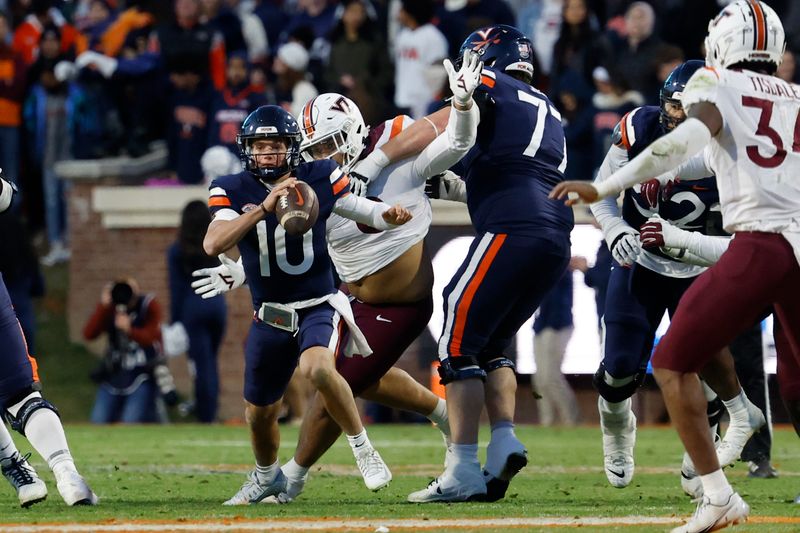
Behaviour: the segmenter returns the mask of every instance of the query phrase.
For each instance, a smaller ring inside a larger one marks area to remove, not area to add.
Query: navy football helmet
[[[704,60],[690,60],[681,64],[672,71],[665,81],[663,86],[660,91],[660,121],[662,126],[668,130],[674,129],[682,120],[677,119],[671,116],[667,112],[667,105],[682,107],[681,101],[682,93],[688,81],[697,70],[705,66]]]
[[[301,134],[299,126],[295,118],[288,112],[279,106],[267,105],[258,108],[249,115],[242,124],[241,130],[236,139],[240,157],[246,169],[257,178],[272,181],[293,170],[300,164],[300,154]],[[268,138],[281,138],[286,140],[288,145],[282,165],[272,167],[259,166],[251,149],[254,141]]]
[[[534,69],[533,62],[533,47],[529,38],[519,30],[511,26],[501,24],[482,28],[475,31],[468,36],[460,48],[457,62],[459,66],[465,50],[471,50],[479,54],[481,59],[485,65],[506,73],[521,73],[528,83],[532,82]]]

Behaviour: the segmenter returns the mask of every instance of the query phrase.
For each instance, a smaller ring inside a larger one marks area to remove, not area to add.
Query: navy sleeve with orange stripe
[[[209,187],[209,194],[208,205],[212,218],[220,211],[224,209],[232,210],[236,210],[223,183],[219,179],[213,180]]]

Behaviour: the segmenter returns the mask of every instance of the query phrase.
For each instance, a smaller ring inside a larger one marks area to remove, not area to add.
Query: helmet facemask
[[[271,182],[292,171],[299,163],[299,139],[294,137],[282,136],[251,135],[237,139],[247,171],[264,181]],[[285,147],[284,149],[279,149],[274,142],[272,147],[258,141],[282,141]],[[258,144],[266,146],[256,146]]]

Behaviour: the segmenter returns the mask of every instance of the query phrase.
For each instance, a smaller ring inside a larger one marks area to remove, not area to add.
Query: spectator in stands
[[[624,115],[635,108],[644,105],[644,97],[636,91],[630,90],[622,77],[616,70],[612,70],[613,75],[604,67],[596,67],[593,73],[593,77],[596,90],[592,100],[595,109],[594,124],[594,130],[593,169],[597,171],[611,146],[613,131]]]
[[[663,86],[670,73],[681,64],[685,60],[683,52],[679,47],[667,44],[663,44],[658,50],[655,56],[656,76],[659,86]]]
[[[157,411],[158,389],[153,373],[154,367],[161,360],[156,346],[160,338],[161,306],[152,294],[140,294],[136,281],[130,278],[107,284],[102,291],[100,301],[84,328],[83,335],[86,340],[93,340],[105,334],[108,341],[108,347],[102,361],[90,376],[99,386],[90,419],[92,423],[101,424],[118,422],[127,423],[157,422],[159,418]]]
[[[552,68],[553,50],[555,43],[558,39],[561,25],[564,0],[541,0],[530,3],[519,11],[517,19],[517,26],[522,32],[530,37],[540,66],[541,73],[548,76]],[[535,87],[542,87],[541,83],[535,83]]]
[[[208,26],[200,22],[200,11],[199,0],[174,0],[174,22],[161,26],[151,35],[150,50],[157,53],[161,53],[168,71],[173,71],[173,64],[183,62],[186,57],[192,56],[196,65],[195,69],[201,77],[209,77],[216,88],[221,90],[225,84],[225,60],[226,56],[224,40],[221,34]]]
[[[7,14],[0,12],[0,166],[4,171],[4,178],[18,186],[20,185],[20,174],[19,153],[20,149],[19,130],[21,123],[21,111],[25,96],[27,69],[21,54],[13,49],[8,43],[10,34],[10,22]]]
[[[790,49],[786,49],[783,55],[783,60],[777,71],[776,76],[790,83],[795,83],[799,82],[797,74],[795,54]]]
[[[252,12],[253,7],[250,2],[246,3],[236,0],[225,0],[225,4],[226,8],[235,14],[240,20],[242,36],[243,36],[247,52],[247,57],[251,63],[260,63],[266,61],[270,50],[264,25],[259,17]]]
[[[0,214],[0,272],[7,288],[25,337],[29,353],[35,354],[35,342],[36,320],[32,298],[43,297],[45,288],[44,279],[40,270],[36,253],[26,226],[20,217],[18,210],[9,210]]]
[[[226,67],[226,86],[222,92],[216,94],[212,107],[209,142],[209,146],[222,145],[226,147],[233,153],[238,155],[239,151],[236,144],[236,137],[240,130],[242,123],[249,113],[261,106],[267,104],[267,100],[257,87],[253,86],[250,82],[246,52],[242,51],[229,55]]]
[[[284,34],[283,41],[288,40],[288,35],[298,28],[305,27],[311,27],[315,39],[326,41],[335,24],[335,17],[336,7],[335,2],[330,2],[327,0],[297,0],[297,12],[291,16],[286,27],[284,29]],[[313,46],[319,46],[318,43]]]
[[[209,423],[216,421],[219,394],[218,351],[225,331],[227,312],[224,296],[219,295],[206,299],[196,295],[191,285],[194,271],[219,265],[219,259],[207,256],[202,247],[202,242],[211,219],[206,202],[194,201],[186,205],[182,213],[177,242],[169,247],[167,257],[172,321],[182,323],[188,333],[189,341],[188,356],[193,369],[196,416],[200,422]]]
[[[556,78],[569,69],[581,75],[587,84],[592,84],[592,74],[595,68],[607,63],[611,56],[610,44],[605,37],[596,28],[597,22],[593,18],[588,8],[586,0],[565,0],[563,10],[563,19],[559,36],[553,48],[553,64],[551,75]]]
[[[261,21],[265,30],[270,51],[278,50],[280,35],[288,25],[289,16],[282,6],[283,0],[256,0],[256,5],[253,12]]]
[[[625,28],[627,33],[626,37],[616,39],[613,62],[619,68],[622,75],[633,89],[643,94],[650,104],[657,105],[659,85],[656,75],[656,60],[661,44],[660,38],[653,33],[655,22],[655,12],[649,3],[638,1],[630,5],[625,14]]]
[[[200,0],[201,12],[200,20],[204,22],[208,27],[222,35],[227,53],[246,51],[246,46],[243,34],[241,21],[236,13],[224,6],[221,0]]]
[[[448,41],[449,49],[448,53],[449,57],[457,57],[459,49],[465,37],[476,29],[486,26],[497,24],[503,24],[515,26],[516,20],[514,14],[506,0],[445,0],[442,6],[438,8],[436,13],[438,20],[437,27],[444,35]]]
[[[568,344],[574,330],[572,311],[573,299],[573,271],[579,263],[587,261],[582,257],[573,257],[568,268],[556,284],[542,301],[533,325],[534,335],[534,355],[536,366],[536,372],[532,377],[532,385],[538,400],[539,424],[550,426],[558,422],[570,426],[577,425],[580,414],[575,396],[561,369]]]
[[[275,96],[278,103],[295,117],[299,117],[303,106],[312,98],[317,96],[318,92],[314,85],[306,79],[306,71],[309,61],[309,54],[303,46],[296,42],[289,42],[280,47],[273,63],[273,72],[277,78],[275,89]]]
[[[67,86],[64,82],[56,77],[56,65],[65,58],[60,51],[61,36],[58,26],[48,26],[42,30],[38,58],[29,71],[32,83],[24,108],[23,116],[30,143],[31,161],[40,166],[45,207],[45,219],[49,249],[48,254],[42,258],[42,264],[48,266],[68,260],[71,255],[67,246],[66,216],[64,183],[55,172],[54,167],[57,162],[70,158],[70,138],[66,108]]]
[[[173,171],[180,182],[188,184],[196,184],[203,181],[203,173],[199,161],[208,146],[212,104],[218,95],[203,73],[203,67],[196,62],[197,56],[193,54],[181,57],[173,57],[169,78],[171,88],[168,100],[168,111],[169,121],[167,129],[167,139],[169,154],[168,160],[169,168]]]
[[[60,11],[54,7],[55,0],[30,0],[30,13],[21,24],[17,27],[13,38],[12,47],[21,54],[26,64],[31,65],[37,58],[43,30],[47,27],[54,27],[58,29],[59,43],[59,52],[67,57],[72,58],[87,49],[87,39],[82,35],[70,24],[66,20]]]
[[[431,23],[434,13],[434,6],[432,0],[402,0],[402,6],[397,17],[402,27],[396,38],[394,49],[395,61],[395,88],[394,103],[400,112],[408,114],[417,119],[425,115],[427,109],[446,77],[441,61],[448,55],[448,44],[441,32]]]
[[[591,180],[594,176],[593,156],[594,140],[594,122],[595,110],[592,104],[593,89],[583,79],[580,74],[572,70],[566,70],[554,81],[553,92],[553,100],[562,117],[568,157],[565,173],[565,179],[576,180]]]
[[[602,339],[602,319],[604,315],[606,296],[612,263],[612,256],[604,240],[600,239],[598,249],[596,253],[594,266],[589,267],[587,260],[573,260],[572,265],[573,269],[581,271],[584,275],[584,283],[595,291],[595,299],[597,315],[597,326],[599,334]],[[600,228],[597,223],[593,222],[594,226]]]
[[[101,45],[102,38],[114,22],[116,18],[111,6],[109,0],[91,0],[88,4],[88,9],[84,17],[79,20],[76,17],[76,23],[78,28],[86,37],[88,41],[88,47],[91,49],[98,49]]]
[[[344,0],[337,12],[338,22],[331,36],[331,53],[325,73],[325,85],[329,91],[341,93],[352,99],[359,107],[366,123],[370,124],[380,122],[388,114],[386,109],[387,99],[392,82],[392,68],[385,43],[376,28],[376,14],[370,3],[365,0]]]
[[[133,0],[126,2],[127,8],[118,15],[100,38],[100,42],[94,49],[110,57],[125,56],[126,48],[135,52],[135,57],[146,51],[147,39],[154,23],[154,18],[149,9],[150,0]]]

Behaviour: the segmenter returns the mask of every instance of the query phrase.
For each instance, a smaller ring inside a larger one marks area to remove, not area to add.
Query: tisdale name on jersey
[[[793,98],[800,101],[800,87],[796,86],[773,77],[752,76],[748,75],[750,81],[754,90],[773,96],[786,97]]]

